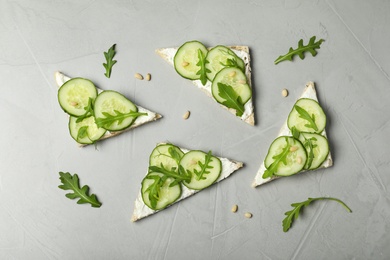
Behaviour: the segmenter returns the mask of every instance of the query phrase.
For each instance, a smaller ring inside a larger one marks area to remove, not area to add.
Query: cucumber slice
[[[72,137],[75,141],[81,144],[91,144],[100,139],[106,132],[106,130],[102,128],[100,128],[95,124],[95,120],[94,116],[87,117],[82,120],[81,122],[77,122],[78,118],[76,117],[70,116],[69,121],[69,130]]]
[[[206,62],[206,69],[208,69],[207,78],[211,81],[213,81],[216,74],[221,70],[226,67],[237,67],[244,71],[245,69],[245,65],[244,61],[235,54],[232,50],[225,46],[219,45],[210,50],[207,55],[206,60],[209,62]]]
[[[113,116],[118,115],[118,112],[124,114],[132,112],[137,112],[138,110],[137,106],[131,102],[131,101],[121,94],[115,91],[107,90],[100,93],[97,97],[95,101],[94,108],[94,115],[96,119],[103,118],[107,118],[107,113]],[[135,116],[130,116],[123,119],[114,121],[109,125],[105,125],[102,127],[110,131],[118,131],[130,127],[137,117]]]
[[[187,79],[194,80],[200,79],[200,75],[197,75],[197,73],[200,69],[199,65],[195,65],[199,62],[198,51],[200,48],[205,58],[207,54],[207,48],[203,44],[198,41],[190,41],[183,44],[177,51],[174,57],[174,66],[176,71],[183,77]]]
[[[223,83],[223,84],[231,86],[241,100],[242,104],[246,104],[252,95],[251,89],[247,82],[247,79],[245,75],[239,68],[233,67],[226,67],[217,73],[212,83],[212,87],[211,88],[213,97],[220,103],[222,104],[226,99],[220,96],[218,87],[218,83]]]
[[[274,173],[275,175],[284,176],[288,176],[297,173],[303,169],[305,165],[307,160],[307,156],[306,151],[301,142],[293,137],[287,136],[281,136],[276,138],[270,146],[268,153],[264,161],[264,164],[267,169],[275,162],[278,163],[276,171]],[[287,149],[288,152],[285,158],[281,160],[278,160],[280,156]]]
[[[213,184],[219,177],[222,170],[222,164],[219,158],[212,156],[210,151],[207,155],[204,151],[192,150],[184,155],[181,159],[180,164],[184,169],[184,170],[192,172],[191,180],[188,184],[185,180],[183,184],[187,187],[194,190],[200,190],[205,188]]]
[[[309,98],[300,98],[295,104],[288,117],[288,121],[287,123],[290,130],[292,130],[294,126],[298,131],[302,132],[317,133],[321,133],[325,129],[326,123],[326,116],[323,110],[317,101]]]
[[[174,178],[169,177],[164,180],[164,175],[160,173],[155,172],[151,172],[143,179],[142,184],[141,191],[143,202],[150,208],[154,210],[160,210],[164,208],[178,200],[181,195],[181,185],[177,182],[173,184]],[[154,205],[151,201],[157,198],[157,201]],[[156,191],[155,194],[150,194],[150,190]]]
[[[89,80],[81,78],[73,78],[66,82],[59,88],[58,93],[58,100],[61,107],[65,112],[72,116],[79,116],[86,115],[87,110],[84,108],[88,106],[90,97],[94,101],[98,94],[97,89],[93,83]]]
[[[311,133],[300,133],[300,135],[299,139],[302,143],[306,149],[308,155],[308,159],[305,166],[305,169],[311,170],[316,169],[325,161],[329,153],[329,146],[327,138],[319,134]],[[313,153],[310,153],[312,149]]]
[[[149,166],[156,166],[160,167],[162,163],[165,169],[171,170],[174,169],[177,173],[178,165],[179,163],[184,154],[179,147],[175,146],[171,144],[162,144],[157,146],[156,146],[154,150],[152,152],[149,159]]]

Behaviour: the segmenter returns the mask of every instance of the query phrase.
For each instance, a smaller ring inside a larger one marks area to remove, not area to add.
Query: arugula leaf
[[[279,163],[283,162],[286,166],[287,164],[287,155],[289,154],[291,145],[289,144],[287,136],[285,139],[286,141],[286,145],[281,152],[281,153],[276,155],[272,157],[274,160],[272,164],[265,170],[262,176],[263,179],[268,178],[274,176],[275,172],[276,172],[279,165]]]
[[[87,106],[84,107],[84,110],[86,110],[86,113],[84,115],[80,116],[76,119],[76,123],[78,123],[84,120],[84,119],[93,115],[93,99],[90,97],[89,97]]]
[[[241,98],[234,90],[232,86],[224,84],[220,82],[219,81],[218,86],[219,96],[224,99],[226,100],[220,104],[222,104],[229,108],[235,109],[236,111],[236,116],[237,116],[241,117],[243,114],[245,110],[244,105]]]
[[[145,192],[149,192],[148,197],[151,204],[152,209],[156,209],[158,201],[160,198],[160,194],[161,188],[164,184],[164,183],[167,179],[166,175],[162,177],[158,175],[149,175],[145,177],[147,178],[145,179],[151,179],[155,181],[145,190]]]
[[[82,139],[86,137],[88,137],[88,131],[87,133],[88,127],[87,125],[80,127],[78,131],[77,138],[76,138],[78,142],[81,138]]]
[[[297,219],[300,213],[300,211],[303,207],[307,206],[312,202],[318,200],[331,200],[339,202],[347,211],[351,213],[352,211],[344,202],[336,198],[328,197],[319,197],[315,198],[308,198],[308,200],[301,202],[290,204],[293,208],[292,210],[285,212],[286,217],[282,220],[283,231],[286,232],[290,229],[291,226],[293,221]]]
[[[199,161],[198,160],[198,164],[201,168],[200,171],[198,171],[195,169],[194,168],[194,173],[197,177],[197,181],[206,179],[207,178],[202,175],[208,174],[211,172],[207,169],[211,169],[214,168],[213,166],[209,165],[211,161],[212,157],[211,151],[209,151],[205,156],[205,162],[203,163]]]
[[[314,137],[312,137],[308,139],[305,138],[304,145],[307,151],[308,151],[307,168],[310,168],[313,160],[314,158],[314,147],[315,149],[318,145],[313,143],[313,141],[317,141],[318,140]]]
[[[113,65],[118,61],[114,60],[113,59],[115,55],[116,54],[115,49],[116,44],[113,45],[113,46],[109,48],[108,52],[104,52],[104,55],[107,63],[103,63],[104,68],[106,69],[105,76],[108,78],[110,78],[111,73]]]
[[[147,113],[137,112],[131,111],[127,113],[123,113],[117,110],[114,110],[114,115],[109,114],[111,113],[106,112],[102,112],[102,113],[105,117],[95,119],[95,122],[98,127],[109,128],[113,123],[118,122],[118,124],[121,124],[126,118],[131,117],[138,117],[143,115],[147,115]]]
[[[299,129],[298,131],[297,129],[294,125],[291,130],[292,134],[292,135],[295,139],[299,139],[300,133]]]
[[[177,163],[178,165],[182,157],[180,153],[178,152],[177,151],[174,147],[169,147],[168,150],[169,155],[170,153],[171,158],[175,160]]]
[[[311,117],[310,115],[306,110],[301,107],[297,105],[294,105],[295,110],[298,112],[300,118],[304,119],[308,121],[308,124],[306,124],[303,126],[314,129],[316,131],[318,131],[318,128],[315,122],[315,116],[313,113]]]
[[[201,50],[199,48],[198,50],[198,58],[199,60],[197,64],[196,65],[200,67],[200,69],[196,74],[196,75],[200,75],[200,80],[202,84],[202,85],[206,85],[207,81],[207,73],[212,72],[204,66],[208,63],[210,62],[205,59],[205,56]]]
[[[305,58],[304,53],[305,51],[309,51],[312,55],[313,57],[317,55],[317,51],[314,49],[320,49],[320,47],[321,43],[325,40],[321,39],[316,42],[315,43],[316,36],[314,36],[310,38],[309,42],[306,46],[302,44],[304,43],[302,38],[298,43],[298,48],[294,50],[291,46],[288,53],[280,56],[274,61],[274,64],[278,64],[279,62],[287,60],[292,61],[294,55],[298,55],[302,60]]]
[[[219,50],[219,51],[227,56],[229,56],[232,58],[227,58],[226,63],[219,62],[221,63],[219,64],[225,67],[236,67],[241,69],[238,64],[237,61],[236,56],[233,51],[229,50]]]
[[[171,170],[165,168],[163,164],[161,162],[160,166],[149,166],[149,172],[157,172],[165,175],[168,177],[174,178],[177,182],[184,181],[190,182],[191,178],[191,176],[184,171],[185,172],[180,172],[180,165],[179,168],[179,173],[176,172],[175,169],[171,169]],[[183,168],[182,170],[184,170]]]
[[[69,172],[63,173],[65,172],[59,172],[60,178],[62,185],[57,186],[61,189],[66,190],[72,190],[73,192],[74,193],[69,193],[65,195],[66,197],[70,199],[74,199],[78,198],[77,204],[83,204],[87,203],[91,204],[92,207],[99,207],[102,205],[98,200],[95,194],[89,195],[88,196],[89,188],[86,184],[81,188],[80,188],[78,175],[76,173],[72,176]]]

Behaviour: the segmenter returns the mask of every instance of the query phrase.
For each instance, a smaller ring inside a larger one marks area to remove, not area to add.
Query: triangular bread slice
[[[135,201],[133,214],[131,220],[133,222],[137,221],[150,215],[157,213],[162,210],[153,210],[146,206],[142,199],[141,190],[139,193]],[[222,163],[222,171],[219,177],[212,185],[221,181],[225,179],[239,169],[243,167],[243,163],[226,158],[218,157]],[[182,193],[179,199],[167,207],[169,207],[174,204],[195,194],[202,190],[196,190],[190,189],[183,185],[182,186]],[[185,153],[189,152],[190,150],[183,148],[179,148]],[[159,145],[163,143],[157,144]],[[163,210],[167,208],[161,209]]]
[[[263,160],[263,162],[259,168],[254,180],[252,184],[252,187],[256,187],[263,184],[267,183],[275,179],[280,178],[276,176],[264,179],[262,177],[266,169]],[[308,82],[300,98],[310,98],[317,101],[318,102],[317,94],[316,93],[315,86],[313,82]],[[287,125],[287,118],[285,122],[279,132],[278,137],[281,136],[291,136],[292,134],[290,130]],[[328,156],[318,169],[325,168],[327,168],[333,165],[333,161],[332,159],[331,152],[329,152]],[[324,128],[324,130],[321,134],[327,138],[326,130]]]
[[[244,61],[245,65],[245,74],[247,78],[248,83],[252,91],[251,72],[251,64],[250,66],[251,59],[248,46],[226,46],[229,48],[239,57]],[[244,106],[245,110],[242,116],[238,118],[250,125],[254,125],[255,123],[253,102],[253,98],[252,96]],[[166,61],[173,66],[175,65],[173,60],[176,53],[179,47],[174,47],[172,48],[161,48],[156,50],[156,53]],[[211,88],[211,82],[208,80],[205,86],[203,86],[200,80],[191,80],[193,84],[203,91],[211,98],[215,100],[212,95]],[[236,115],[236,111],[234,109],[230,109],[218,103],[222,107],[226,109],[232,113],[232,114]]]
[[[159,114],[155,112],[149,110],[138,105],[136,105],[138,108],[139,112],[143,112],[148,114],[144,116],[137,117],[133,124],[129,127],[123,130],[119,131],[112,131],[114,132],[107,131],[98,141],[103,140],[111,137],[116,136],[124,132],[128,131],[132,129],[140,126],[149,122],[152,122],[157,120],[163,117]],[[58,87],[60,87],[67,81],[71,79],[71,78],[62,73],[58,71],[56,72],[55,73],[55,80]],[[98,93],[102,92],[102,90],[98,88],[97,87]],[[78,144],[81,146],[85,146],[88,144]]]

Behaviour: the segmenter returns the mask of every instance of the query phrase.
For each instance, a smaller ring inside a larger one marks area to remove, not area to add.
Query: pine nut
[[[149,73],[147,73],[145,77],[145,80],[150,81],[151,79],[151,74]]]
[[[189,63],[184,61],[182,64],[183,67],[185,67],[189,65]]]
[[[298,147],[296,146],[291,146],[289,150],[291,151],[289,152],[294,152],[298,150]]]
[[[238,209],[238,205],[233,205],[231,211],[231,212],[236,213]]]
[[[296,159],[297,163],[300,164],[302,163],[302,159],[299,155]]]
[[[252,218],[253,215],[251,214],[253,213],[247,212],[243,215],[247,218]]]
[[[234,71],[230,72],[229,75],[230,77],[234,77],[236,74],[236,72]]]
[[[134,77],[137,79],[142,80],[143,80],[143,76],[139,73],[135,73]]]
[[[189,118],[190,115],[190,111],[186,111],[183,115],[183,119],[185,120]]]
[[[79,104],[77,102],[73,101],[69,103],[71,104],[69,105],[73,106],[77,106]]]
[[[288,90],[287,89],[283,89],[282,91],[282,95],[283,97],[287,97],[288,95]]]

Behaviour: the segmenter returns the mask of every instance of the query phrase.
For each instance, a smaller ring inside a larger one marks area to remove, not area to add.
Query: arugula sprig
[[[278,167],[280,163],[285,163],[283,164],[287,165],[287,156],[290,152],[290,148],[291,146],[288,140],[288,137],[285,137],[286,143],[286,145],[280,153],[272,157],[274,160],[272,164],[265,170],[262,176],[263,180],[264,179],[274,176],[275,172],[276,172]]]
[[[114,60],[113,59],[115,55],[116,54],[115,49],[116,44],[115,44],[111,46],[107,52],[104,52],[105,60],[106,58],[106,63],[103,63],[104,68],[106,69],[105,76],[108,78],[110,78],[111,73],[113,65],[118,61]]]
[[[123,113],[117,110],[114,110],[114,115],[111,114],[107,112],[102,112],[102,113],[104,117],[98,118],[95,119],[95,122],[98,127],[109,128],[112,124],[116,122],[120,124],[127,118],[131,117],[135,117],[135,118],[140,116],[147,115],[147,114],[148,113],[131,111],[127,113]]]
[[[298,112],[300,118],[301,118],[308,121],[308,124],[306,124],[303,126],[314,129],[316,131],[318,131],[318,128],[315,122],[315,116],[314,114],[310,115],[306,110],[301,107],[297,105],[294,105],[294,109]]]
[[[210,173],[209,169],[215,168],[214,167],[210,165],[212,158],[212,154],[210,150],[205,156],[205,162],[203,163],[200,161],[198,161],[198,165],[200,166],[200,170],[199,171],[195,169],[194,168],[194,173],[196,176],[196,178],[199,182],[199,180],[203,180],[207,178],[203,175],[205,175]]]
[[[85,112],[86,110],[85,114],[80,116],[76,119],[76,123],[78,123],[84,120],[84,119],[93,115],[93,99],[90,97],[89,97],[87,106],[84,107]]]
[[[219,64],[225,67],[235,67],[240,68],[236,59],[234,52],[233,52],[230,50],[219,50],[219,51],[227,56],[229,56],[232,58],[227,58],[226,63],[219,62],[221,63]]]
[[[220,103],[226,106],[226,107],[231,108],[236,110],[236,116],[237,116],[241,117],[243,114],[245,110],[244,104],[241,98],[234,90],[232,86],[219,82],[218,84],[217,82],[218,87],[219,95],[222,98],[226,100]]]
[[[301,39],[298,43],[298,48],[294,50],[292,47],[289,49],[288,53],[280,56],[274,61],[274,64],[278,64],[279,62],[287,60],[292,61],[293,57],[297,55],[303,60],[305,57],[304,52],[309,51],[312,55],[313,57],[317,55],[317,53],[316,49],[320,49],[320,47],[321,43],[325,40],[321,39],[316,42],[316,40],[315,42],[316,36],[312,36],[314,37],[311,37],[308,44],[307,45],[303,45],[303,39]]]
[[[179,165],[178,170],[179,171],[176,171],[176,167],[172,167],[172,169],[166,169],[162,163],[161,162],[160,166],[149,166],[149,172],[155,172],[160,173],[168,177],[174,178],[177,183],[183,181],[189,182],[191,181],[191,177],[190,173],[185,171],[183,167]]]
[[[347,211],[351,213],[352,211],[344,202],[336,198],[330,197],[318,197],[316,198],[308,198],[308,200],[301,202],[290,204],[293,208],[292,210],[285,212],[286,217],[282,220],[283,231],[286,232],[289,230],[293,222],[293,221],[297,219],[303,207],[307,206],[311,203],[318,200],[332,200],[337,202],[341,204]]]
[[[205,56],[201,50],[199,48],[198,51],[198,60],[199,60],[197,64],[196,65],[200,67],[199,71],[195,74],[198,75],[200,75],[200,80],[202,84],[202,85],[206,85],[207,81],[207,73],[211,72],[210,70],[206,68],[206,64],[210,62],[205,59]]]
[[[65,196],[70,199],[76,199],[78,198],[77,204],[84,204],[89,203],[93,207],[99,207],[102,205],[98,200],[95,194],[93,194],[89,195],[89,187],[86,185],[80,188],[78,175],[76,173],[72,176],[69,172],[63,173],[65,172],[59,172],[60,178],[62,185],[57,186],[61,189],[74,191],[72,192],[74,193],[67,193]]]
[[[307,168],[310,169],[312,163],[314,158],[314,147],[315,149],[318,145],[313,142],[317,141],[318,140],[314,137],[310,137],[312,138],[305,138],[305,142],[304,140],[303,145],[305,146],[306,150],[308,153],[307,164]]]

